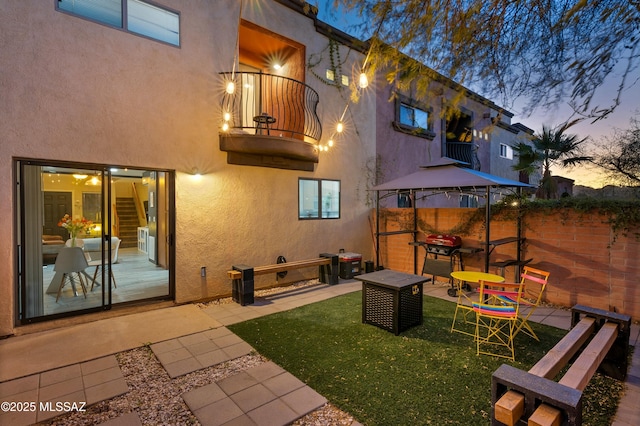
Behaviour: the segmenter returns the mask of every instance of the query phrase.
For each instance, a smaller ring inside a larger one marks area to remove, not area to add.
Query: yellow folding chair
[[[521,282],[523,285],[522,297],[518,300],[505,296],[499,298],[506,303],[519,304],[521,308],[519,312],[520,316],[516,332],[516,334],[521,331],[538,341],[540,341],[528,322],[529,319],[541,302],[549,278],[550,272],[530,267],[524,266],[521,276]]]
[[[461,280],[454,280],[455,288],[457,292],[457,297],[456,306],[450,332],[456,332],[472,336],[475,336],[474,328],[475,326],[475,318],[472,304],[481,299],[478,299],[478,292],[475,290],[466,286],[465,282]]]
[[[472,308],[476,316],[475,338],[477,349],[477,355],[483,354],[505,358],[515,361],[515,353],[514,340],[518,324],[519,303],[505,303],[500,301],[501,296],[520,301],[523,288],[523,283],[499,283],[480,281],[479,296],[479,301],[473,303]]]

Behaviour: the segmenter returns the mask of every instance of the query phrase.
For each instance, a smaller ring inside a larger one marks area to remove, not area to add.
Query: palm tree
[[[557,185],[551,174],[551,166],[556,165],[563,167],[576,165],[586,161],[591,161],[593,157],[581,155],[581,145],[588,141],[588,137],[580,139],[576,134],[565,134],[566,130],[578,121],[572,121],[554,129],[544,124],[541,133],[533,136],[531,144],[520,142],[512,146],[518,157],[518,163],[512,168],[530,175],[542,165],[543,175],[537,193],[538,198],[549,199],[557,198]]]

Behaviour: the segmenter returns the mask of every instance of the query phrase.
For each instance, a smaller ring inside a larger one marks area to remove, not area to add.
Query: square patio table
[[[374,325],[398,335],[409,328],[423,323],[423,283],[429,280],[429,278],[390,270],[382,270],[357,276],[353,278],[362,282],[362,323]]]

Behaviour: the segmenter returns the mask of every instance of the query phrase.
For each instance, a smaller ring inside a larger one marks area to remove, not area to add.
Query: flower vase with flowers
[[[86,231],[92,224],[92,222],[84,218],[80,219],[72,219],[69,214],[65,214],[63,218],[58,222],[58,226],[68,230],[71,241],[71,246],[74,247],[76,246],[76,239],[81,233]]]

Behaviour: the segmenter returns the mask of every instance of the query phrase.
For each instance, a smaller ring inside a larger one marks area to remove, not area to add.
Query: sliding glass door
[[[137,302],[148,299],[171,299],[173,276],[171,237],[173,208],[173,177],[168,171],[127,169],[109,166],[99,166],[29,160],[18,160],[16,164],[17,197],[16,212],[18,233],[17,258],[18,323],[26,323],[110,308],[114,304]]]

